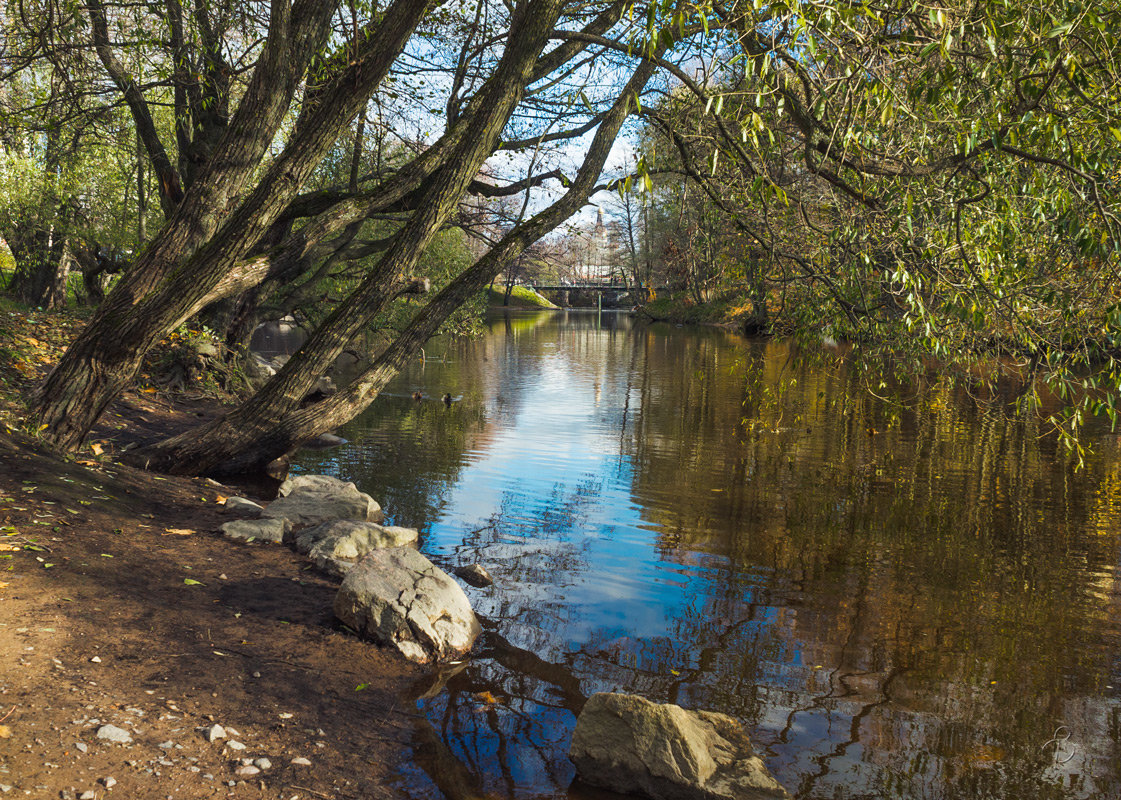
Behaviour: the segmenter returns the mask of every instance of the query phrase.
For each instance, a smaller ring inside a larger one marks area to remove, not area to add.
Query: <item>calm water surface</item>
[[[479,339],[434,342],[363,416],[339,432],[352,442],[342,449],[303,453],[297,469],[343,475],[380,500],[394,522],[421,529],[421,550],[444,568],[479,561],[497,578],[493,589],[466,589],[486,631],[469,666],[418,690],[417,757],[400,778],[404,797],[582,798],[565,754],[578,709],[593,692],[619,689],[743,719],[773,772],[799,798],[1121,798],[1121,588],[1118,583],[1121,473],[1117,439],[1103,432],[1085,470],[1076,473],[1052,439],[1034,426],[979,409],[963,392],[935,385],[922,393],[877,400],[843,362],[799,366],[789,343],[750,341],[721,331],[638,325],[622,315],[571,312],[517,315],[495,320]],[[438,400],[446,390],[458,399],[449,409]]]

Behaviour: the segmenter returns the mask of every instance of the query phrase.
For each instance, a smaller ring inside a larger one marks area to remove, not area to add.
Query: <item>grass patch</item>
[[[741,292],[726,292],[707,302],[698,304],[691,296],[684,292],[666,294],[642,306],[642,312],[654,320],[685,324],[701,324],[740,325],[750,313],[751,302]]]
[[[515,308],[557,308],[557,306],[530,288],[521,286],[514,286],[511,292],[508,307]],[[504,289],[488,288],[487,293],[488,304],[492,306],[502,306],[504,299]]]

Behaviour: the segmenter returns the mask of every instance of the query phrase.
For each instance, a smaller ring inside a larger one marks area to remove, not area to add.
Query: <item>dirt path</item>
[[[305,561],[282,546],[232,544],[214,532],[227,517],[215,502],[221,490],[201,480],[172,479],[111,465],[97,467],[60,461],[0,432],[0,797],[86,798],[373,798],[392,797],[393,766],[406,756],[413,729],[413,704],[405,698],[420,670],[336,629],[330,610],[336,585],[309,570]],[[129,733],[130,744],[110,743],[96,735],[108,723]],[[227,729],[227,738],[208,743],[201,729],[216,722]]]

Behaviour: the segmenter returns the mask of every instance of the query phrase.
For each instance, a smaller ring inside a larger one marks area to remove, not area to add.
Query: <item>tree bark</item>
[[[391,5],[365,43],[365,53],[307,96],[291,141],[252,192],[227,215],[225,202],[241,189],[274,137],[306,66],[325,40],[333,6],[313,0],[298,0],[290,10],[284,0],[274,0],[269,39],[244,98],[218,152],[189,190],[170,221],[69,349],[45,385],[37,403],[37,422],[48,442],[65,451],[77,448],[105,408],[132,380],[144,354],[164,336],[208,303],[213,290],[267,231],[388,70],[424,14],[428,0],[398,0]]]
[[[323,360],[328,351],[322,347],[324,334],[339,338],[338,325],[327,325],[291,359],[258,396],[223,418],[129,455],[129,462],[148,468],[181,474],[219,473],[229,474],[262,470],[270,461],[291,451],[303,441],[335,428],[364,410],[398,371],[457,308],[483,288],[536,241],[573,214],[588,200],[618,132],[630,111],[633,96],[641,91],[654,71],[652,62],[642,61],[631,78],[624,93],[604,117],[577,176],[561,199],[534,217],[514,228],[479,260],[440,292],[372,364],[342,392],[301,410],[292,387],[306,387],[331,362]]]

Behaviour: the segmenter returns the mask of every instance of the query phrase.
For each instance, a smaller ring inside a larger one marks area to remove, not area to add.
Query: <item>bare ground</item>
[[[214,533],[226,516],[216,499],[230,491],[199,480],[169,478],[97,461],[78,463],[58,459],[19,434],[0,436],[0,796],[153,798],[392,798],[395,765],[407,756],[415,720],[408,687],[422,676],[416,667],[336,628],[331,610],[336,585],[308,570],[307,562],[281,546],[233,544]],[[109,451],[135,433],[154,434],[214,408],[175,408],[136,394],[109,414],[101,433]],[[132,744],[113,744],[96,738],[104,723],[129,731]],[[199,729],[215,722],[232,729],[227,739],[207,742]],[[244,758],[272,762],[255,775],[237,775]],[[305,757],[311,766],[290,763]]]

